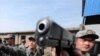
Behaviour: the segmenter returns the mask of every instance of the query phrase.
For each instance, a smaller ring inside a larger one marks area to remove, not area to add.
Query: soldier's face
[[[35,48],[36,46],[36,42],[34,41],[29,41],[28,44],[29,48]]]
[[[8,39],[7,43],[8,41],[8,44],[14,44],[15,43],[14,39]]]
[[[85,37],[83,38],[77,38],[75,43],[76,47],[76,49],[78,49],[83,52],[89,52],[92,48],[94,46],[95,40],[93,38],[89,37]]]

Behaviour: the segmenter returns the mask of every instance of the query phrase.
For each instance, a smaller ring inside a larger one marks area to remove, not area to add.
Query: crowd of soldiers
[[[19,45],[15,45],[15,37],[16,36],[12,35],[7,39],[7,42],[3,41],[0,39],[0,56],[40,56],[38,50],[38,45],[37,45],[35,37],[29,37],[26,45],[26,41],[24,40],[25,39],[21,40],[21,44]],[[81,31],[80,31],[76,34],[74,44],[74,50],[73,48],[72,52],[66,52],[68,51],[63,49],[59,50],[62,52],[60,52],[60,56],[94,56],[98,56],[96,54],[92,54],[92,55],[90,53],[91,49],[93,48],[95,44],[95,40],[99,38],[100,37],[96,34],[95,33],[93,30],[83,30]],[[43,56],[57,56],[56,53],[56,48],[55,47],[51,47],[51,49],[46,49],[52,51],[49,53],[47,53],[47,50],[46,53],[47,55],[44,54]]]
[[[29,37],[27,43],[27,45],[25,39],[23,39],[21,40],[21,44],[19,45],[15,45],[15,36],[14,35],[10,35],[8,39],[6,40],[8,41],[2,41],[0,38],[0,56],[36,56],[37,54],[37,46],[36,41],[34,37]]]

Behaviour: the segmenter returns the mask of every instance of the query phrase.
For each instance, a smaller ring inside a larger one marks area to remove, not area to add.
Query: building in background
[[[95,31],[97,35],[98,33],[99,37],[100,37],[100,30],[99,32],[100,28],[100,0],[83,0],[82,12],[83,20],[84,28],[87,29],[91,29]],[[98,39],[96,40],[99,41],[100,41],[100,38]]]
[[[6,40],[7,40],[9,34],[11,34],[15,35],[15,44],[20,44],[22,39],[25,39],[27,41],[29,37],[34,37],[35,35],[35,31],[21,31],[19,32],[10,32],[0,33],[0,37],[3,41]],[[76,33],[79,29],[80,28],[67,28],[67,30],[69,30],[74,36]]]
[[[8,35],[11,34],[15,35],[15,44],[20,44],[22,39],[25,39],[27,42],[29,36],[30,37],[34,37],[35,35],[34,36],[35,32],[36,31],[21,31],[19,32],[10,32],[0,33],[0,37],[3,41],[8,39]]]

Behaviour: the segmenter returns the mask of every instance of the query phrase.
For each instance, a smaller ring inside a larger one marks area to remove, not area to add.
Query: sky
[[[82,0],[0,0],[0,32],[8,32],[23,31],[27,31],[34,30],[36,29],[36,25],[39,20],[44,17],[48,17],[47,16],[51,17],[51,19],[64,28],[79,27],[79,26],[82,22],[83,18],[82,20]]]

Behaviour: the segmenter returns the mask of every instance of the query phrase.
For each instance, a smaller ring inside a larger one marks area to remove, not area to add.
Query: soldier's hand
[[[56,48],[54,47],[53,46],[51,52],[52,56],[56,56]]]
[[[80,51],[76,50],[74,50],[74,55],[77,56],[81,56],[81,55]]]

